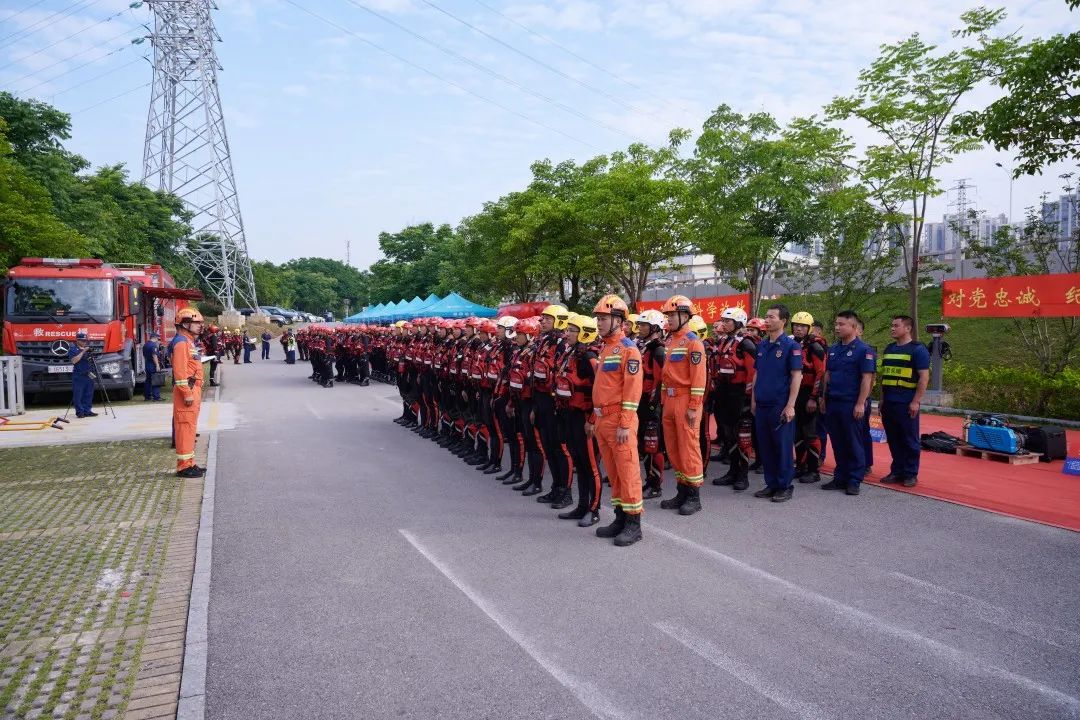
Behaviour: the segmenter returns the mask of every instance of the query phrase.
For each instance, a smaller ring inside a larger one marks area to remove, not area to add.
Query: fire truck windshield
[[[108,322],[113,316],[112,281],[105,279],[68,278],[19,278],[10,282],[7,288],[5,308],[5,316],[12,319],[50,318],[62,322],[65,317],[90,320],[96,322]]]

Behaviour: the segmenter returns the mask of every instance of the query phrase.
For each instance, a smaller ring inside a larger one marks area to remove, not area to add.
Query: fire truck
[[[178,288],[172,276],[159,265],[113,265],[96,259],[23,258],[20,264],[10,269],[3,287],[3,317],[2,346],[5,353],[22,356],[24,391],[30,394],[71,391],[72,369],[67,356],[77,332],[86,332],[91,350],[95,354],[101,383],[112,398],[131,399],[137,385],[148,379],[142,349],[151,332],[157,332],[165,343],[175,333],[172,320],[177,310],[203,297],[200,291]]]

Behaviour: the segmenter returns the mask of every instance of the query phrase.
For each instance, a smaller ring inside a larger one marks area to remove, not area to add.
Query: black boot
[[[734,484],[736,478],[736,474],[733,468],[729,468],[726,474],[712,480],[712,484],[718,486],[728,486]]]
[[[687,486],[681,483],[677,484],[677,494],[673,497],[668,499],[662,500],[660,507],[663,509],[680,509],[687,497]]]
[[[620,533],[615,537],[614,542],[615,546],[624,547],[634,544],[642,539],[641,524],[641,516],[639,512],[638,514],[629,514],[625,516],[625,521],[624,526]]]
[[[732,484],[732,487],[735,492],[741,492],[746,490],[749,486],[748,477],[746,471],[744,470],[737,475]]]
[[[643,489],[643,499],[653,499],[662,496],[662,490],[660,485],[649,483],[647,483]]]
[[[535,500],[539,503],[550,503],[554,502],[557,494],[557,490],[553,487],[549,492],[542,495]]]
[[[519,472],[511,479],[518,482],[518,484],[513,486],[511,489],[515,491],[524,491],[532,484],[532,480],[523,480],[522,476]],[[504,481],[504,484],[508,484],[509,481]]]
[[[502,472],[501,461],[496,460],[488,463],[490,464],[482,471],[486,475],[494,475]]]
[[[551,508],[554,509],[562,509],[570,506],[573,502],[572,496],[570,488],[561,488],[558,492],[556,498],[552,501]]]
[[[579,527],[589,527],[599,522],[599,512],[588,512],[587,510],[585,514],[577,523]]]
[[[621,507],[615,507],[615,520],[609,525],[597,528],[596,532],[596,536],[602,538],[614,538],[622,532],[627,518]]]
[[[505,473],[496,477],[496,480],[500,481],[502,484],[511,485],[521,482],[521,471],[513,467]]]
[[[688,485],[686,499],[679,508],[679,514],[686,516],[691,515],[701,510],[700,496],[699,487],[689,486]]]
[[[576,508],[570,511],[557,514],[559,519],[579,520],[583,518],[589,513],[588,508],[579,504]]]
[[[542,481],[538,481],[534,482],[530,480],[529,486],[522,491],[522,495],[526,497],[536,495],[542,492]]]

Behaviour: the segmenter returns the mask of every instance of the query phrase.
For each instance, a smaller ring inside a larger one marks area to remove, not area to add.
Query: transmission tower
[[[954,198],[949,206],[955,219],[956,229],[952,231],[956,238],[956,249],[959,257],[963,257],[963,253],[970,241],[979,239],[979,225],[973,216],[977,216],[978,212],[976,204],[968,198],[968,192],[977,190],[976,186],[969,183],[968,178],[960,178],[950,190]]]
[[[146,185],[171,192],[182,199],[194,216],[192,221],[193,237],[184,251],[202,281],[228,311],[238,303],[257,308],[255,288],[248,254],[216,75],[221,68],[213,44],[220,41],[212,22],[212,0],[148,0],[153,16],[154,77],[145,138],[143,179]]]

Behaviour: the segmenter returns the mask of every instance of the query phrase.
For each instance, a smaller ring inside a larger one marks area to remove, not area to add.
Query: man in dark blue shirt
[[[78,418],[97,416],[92,407],[94,387],[87,333],[81,331],[76,334],[75,344],[69,348],[68,357],[72,362],[73,367],[72,386],[72,401]]]
[[[795,403],[801,382],[802,370],[802,345],[784,333],[791,314],[786,306],[780,304],[769,307],[764,318],[768,331],[758,345],[751,408],[754,418],[759,457],[762,462],[766,487],[754,494],[759,498],[768,498],[775,502],[784,502],[791,498],[794,473],[794,429]]]
[[[848,495],[858,495],[861,482],[866,471],[866,457],[864,439],[864,425],[869,395],[872,388],[876,364],[874,351],[858,337],[860,320],[854,311],[844,311],[837,314],[833,328],[839,341],[830,347],[825,376],[825,418],[833,448],[835,468],[833,480],[821,487],[826,490],[845,490]]]
[[[881,416],[892,458],[891,472],[881,481],[885,483],[901,482],[906,487],[915,487],[917,480],[921,452],[919,415],[922,397],[928,384],[930,359],[925,345],[912,341],[913,319],[905,314],[893,317],[890,334],[894,341],[886,347],[882,357],[880,370],[882,391]]]
[[[153,382],[154,373],[158,372],[161,368],[159,353],[159,334],[150,332],[149,338],[142,348],[146,377],[144,384],[144,399],[148,401],[161,401],[160,392],[160,386],[155,386]]]

